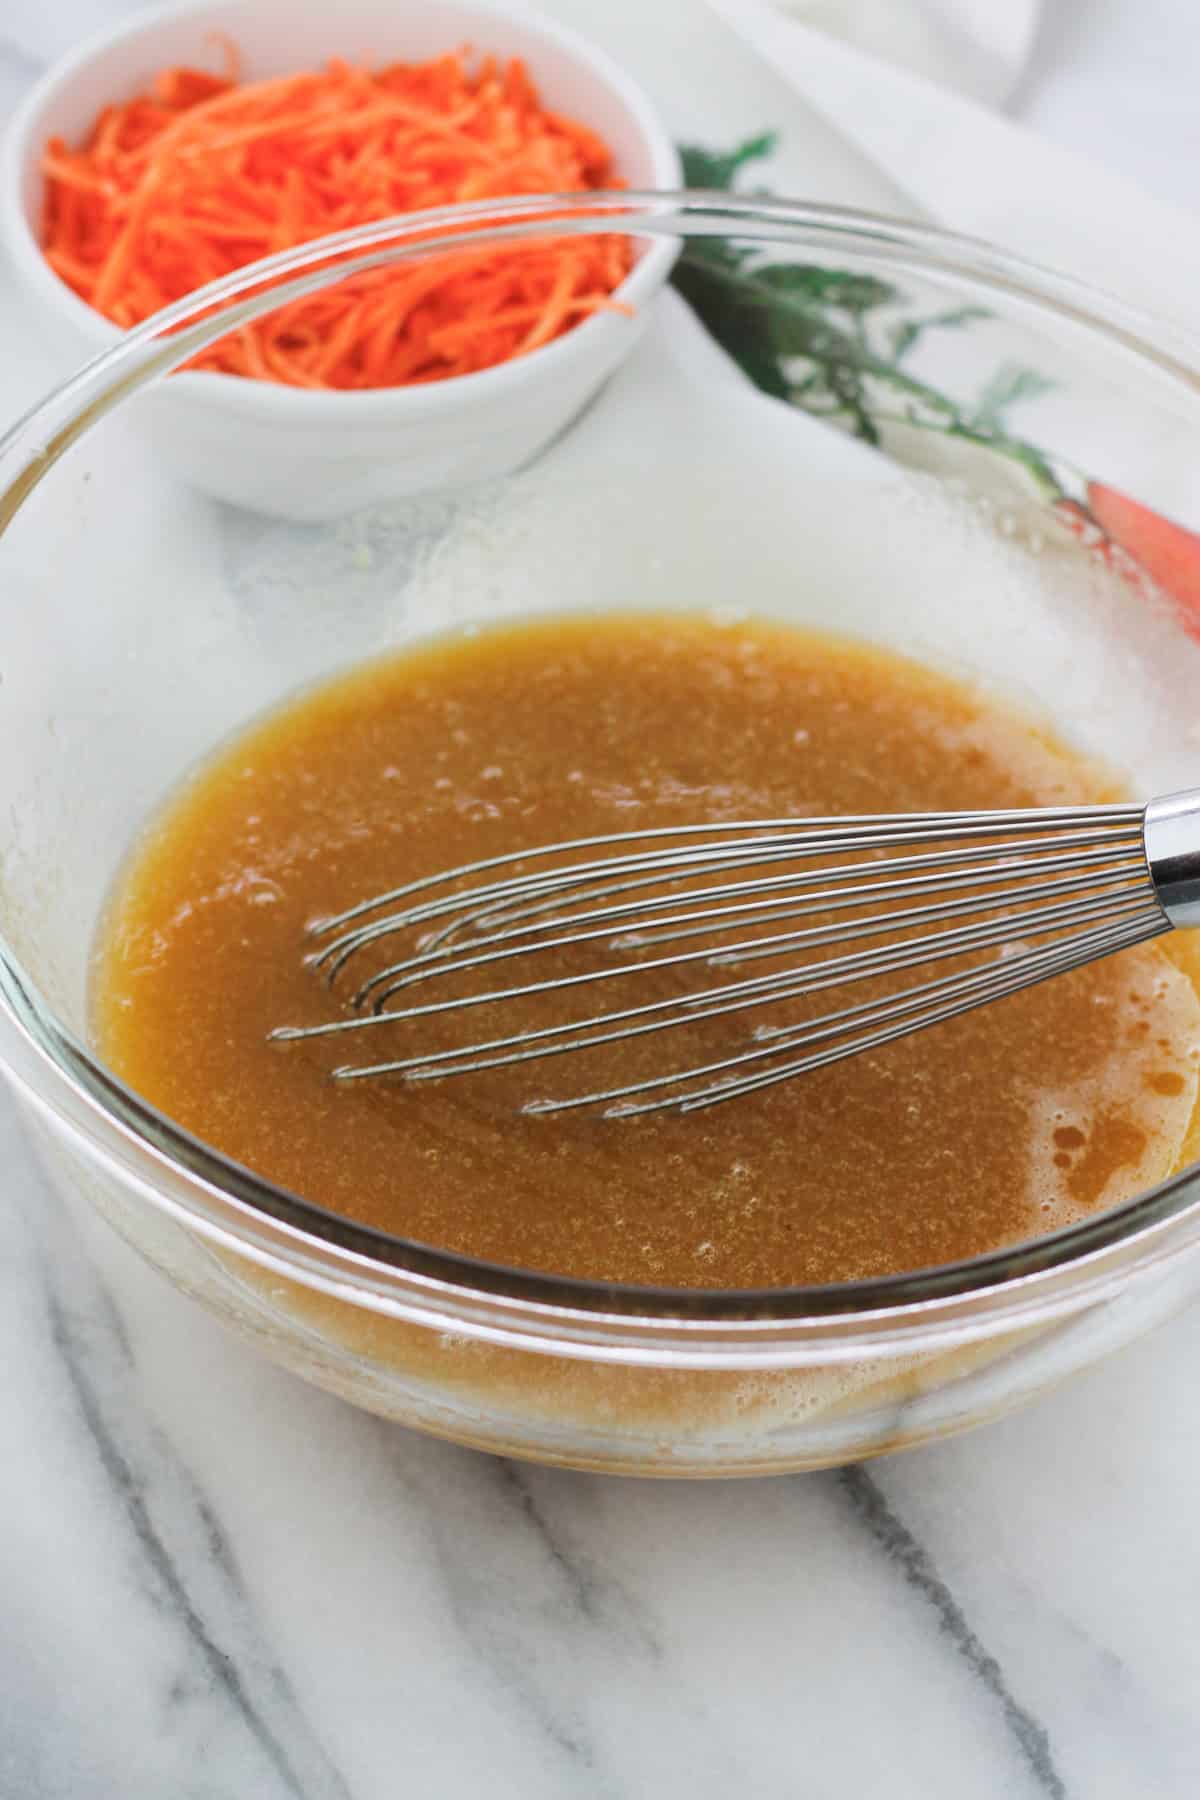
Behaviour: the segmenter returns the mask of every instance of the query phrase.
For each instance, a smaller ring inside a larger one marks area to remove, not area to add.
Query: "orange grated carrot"
[[[476,200],[617,186],[610,148],[590,127],[544,108],[525,64],[473,57],[465,47],[421,64],[396,63],[374,71],[335,58],[322,70],[242,84],[235,47],[222,39],[224,75],[177,66],[160,71],[148,91],[102,109],[80,149],[52,139],[44,153],[43,253],[60,278],[100,312],[127,328],[208,282],[259,258],[346,228],[425,208]],[[355,389],[433,381],[498,365],[546,344],[602,309],[630,311],[611,297],[632,265],[628,240],[612,232],[574,239],[558,235],[485,251],[467,250],[348,279],[233,332],[197,357],[191,366],[311,388]]]

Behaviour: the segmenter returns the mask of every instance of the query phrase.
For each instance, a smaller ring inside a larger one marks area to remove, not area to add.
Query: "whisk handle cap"
[[[1144,822],[1144,842],[1150,876],[1160,905],[1172,925],[1183,928],[1200,926],[1200,790],[1187,790],[1152,801],[1146,808]]]

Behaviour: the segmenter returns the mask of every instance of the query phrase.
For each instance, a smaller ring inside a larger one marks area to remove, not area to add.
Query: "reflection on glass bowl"
[[[737,242],[747,265],[848,269],[887,281],[897,317],[973,305],[989,314],[944,355],[931,334],[918,369],[922,386],[967,401],[1004,362],[1040,367],[1055,384],[1037,428],[1036,478],[1015,493],[979,477],[986,443],[914,418],[926,473],[917,479],[865,445],[756,395],[722,370],[677,301],[664,310],[634,360],[574,430],[525,473],[430,501],[392,497],[326,522],[280,523],[216,503],[168,479],[123,419],[146,384],[229,322],[184,313],[171,340],[135,335],[46,402],[0,448],[5,695],[0,730],[9,829],[3,873],[0,1056],[60,1184],[89,1198],[152,1262],[280,1361],[365,1407],[467,1443],[550,1461],[648,1474],[733,1474],[819,1466],[918,1442],[999,1414],[1143,1329],[1192,1292],[1200,1275],[1192,1164],[1155,1189],[1067,1231],[958,1266],[832,1288],[682,1295],[522,1274],[371,1232],[312,1208],[194,1142],[124,1089],[87,1049],[89,948],[115,869],[139,826],[175,781],[228,734],[303,685],[389,648],[470,623],[575,611],[739,605],[765,617],[853,634],[981,680],[1054,719],[1071,742],[1109,761],[1137,796],[1187,784],[1197,649],[1173,606],[1077,527],[1072,467],[1093,418],[1119,417],[1123,464],[1090,468],[1167,513],[1181,508],[1167,443],[1186,444],[1198,418],[1193,372],[1161,352],[1148,326],[994,252],[888,221],[809,207],[665,196],[626,202],[622,227],[710,256],[713,242]],[[414,254],[403,227],[363,234],[361,253]],[[520,229],[546,229],[531,201]],[[234,304],[269,308],[279,293]]]

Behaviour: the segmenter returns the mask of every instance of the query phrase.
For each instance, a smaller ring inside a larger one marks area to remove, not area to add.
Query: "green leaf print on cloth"
[[[979,391],[966,394],[914,370],[923,358],[951,370],[953,334],[989,326],[989,309],[972,303],[923,311],[900,287],[866,272],[783,260],[779,248],[710,237],[685,243],[673,275],[673,283],[720,346],[760,390],[851,432],[902,464],[952,478],[1033,521],[1033,528],[1072,537],[1115,567],[1135,587],[1152,586],[1170,598],[1185,629],[1200,638],[1200,537],[1046,452],[1012,430],[1011,414],[1055,389],[1051,373],[1002,358]],[[723,152],[689,144],[680,146],[686,186],[732,192],[747,170],[773,153],[776,135],[766,131]]]

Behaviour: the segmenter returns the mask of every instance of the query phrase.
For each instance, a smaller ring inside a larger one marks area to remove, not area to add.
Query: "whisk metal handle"
[[[1160,905],[1172,925],[1184,928],[1200,926],[1200,790],[1188,790],[1151,801],[1146,808],[1144,822],[1144,845],[1150,876]]]

